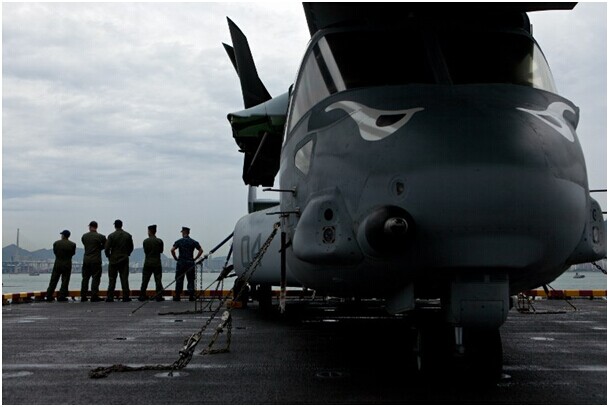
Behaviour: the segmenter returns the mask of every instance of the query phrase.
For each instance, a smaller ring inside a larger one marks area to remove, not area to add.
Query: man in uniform
[[[162,283],[162,273],[161,254],[164,249],[164,244],[162,240],[156,237],[157,225],[150,225],[148,228],[148,238],[143,241],[143,248],[145,255],[145,259],[143,268],[142,283],[140,291],[139,301],[147,301],[146,291],[152,273],[154,275],[156,290],[156,301],[162,301],[165,299],[162,295],[163,288]]]
[[[122,229],[123,223],[120,219],[114,221],[115,231],[109,235],[105,244],[105,254],[109,261],[108,273],[109,277],[108,294],[106,302],[113,302],[117,275],[120,275],[121,286],[123,297],[122,301],[125,302],[131,301],[128,279],[129,271],[129,257],[134,248],[132,236],[127,232]]]
[[[184,274],[186,274],[187,280],[187,288],[190,302],[195,300],[194,294],[195,284],[194,286],[195,272],[195,261],[203,254],[203,250],[198,242],[189,237],[190,228],[183,226],[181,232],[183,237],[175,242],[171,250],[172,257],[177,261],[176,270],[176,290],[175,295],[173,298],[174,301],[180,301],[180,297],[183,290]],[[197,255],[193,258],[194,248],[198,251]],[[179,252],[179,259],[175,253],[177,249]]]
[[[76,244],[69,240],[70,233],[68,230],[64,230],[60,233],[61,239],[54,242],[53,247],[53,251],[55,255],[55,260],[49,286],[47,290],[46,300],[50,302],[53,301],[53,294],[58,283],[60,276],[62,281],[61,286],[57,300],[63,302],[67,301],[69,280],[70,280],[72,265],[72,258],[75,254],[76,250]]]
[[[89,281],[92,277],[91,288],[91,302],[96,302],[101,301],[99,294],[99,288],[102,271],[102,260],[101,253],[105,246],[106,240],[106,236],[97,232],[98,225],[96,221],[89,222],[89,232],[83,234],[81,240],[84,246],[84,252],[82,269],[81,302],[86,302],[88,298]]]

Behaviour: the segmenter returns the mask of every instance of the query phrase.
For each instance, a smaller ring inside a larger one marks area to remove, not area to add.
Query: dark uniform
[[[146,291],[151,275],[154,275],[157,295],[157,301],[162,301],[163,299],[162,295],[158,293],[163,291],[162,280],[162,271],[161,254],[164,249],[164,244],[162,240],[158,238],[153,234],[143,241],[143,248],[145,255],[145,259],[143,268],[142,283],[140,291],[140,300],[146,300]],[[147,228],[152,232],[156,234],[156,225],[152,225]]]
[[[66,237],[56,241],[53,245],[53,251],[56,256],[51,277],[46,296],[47,301],[52,301],[54,292],[60,277],[62,281],[58,297],[58,301],[67,301],[69,280],[70,280],[72,264],[72,258],[75,254],[76,250],[76,244],[68,239],[70,232],[65,230],[60,233]]]
[[[109,274],[108,296],[106,301],[110,302],[114,300],[114,293],[117,276],[120,275],[121,286],[124,302],[130,301],[130,292],[128,279],[129,271],[129,257],[134,248],[132,236],[127,232],[122,229],[122,221],[116,220],[114,224],[117,230],[108,236],[105,246],[105,255],[109,258],[108,276]]]
[[[176,267],[176,297],[179,298],[183,290],[184,278],[184,273],[186,273],[187,283],[187,291],[192,300],[194,298],[195,282],[194,284],[195,276],[195,263],[193,255],[195,249],[202,250],[200,244],[196,241],[188,236],[186,236],[174,242],[174,248],[180,251]]]
[[[88,296],[89,281],[92,277],[91,288],[91,296],[92,301],[99,301],[99,289],[102,272],[102,260],[101,253],[105,246],[106,240],[106,236],[95,231],[91,231],[84,234],[81,239],[84,246],[84,252],[82,270],[81,300],[85,302]]]

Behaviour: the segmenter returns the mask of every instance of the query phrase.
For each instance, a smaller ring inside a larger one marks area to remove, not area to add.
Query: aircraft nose
[[[395,206],[385,206],[376,209],[369,213],[360,224],[358,231],[358,241],[362,249],[370,255],[374,256],[391,255],[398,254],[405,249],[412,234],[412,230],[414,223],[411,216],[405,209]]]

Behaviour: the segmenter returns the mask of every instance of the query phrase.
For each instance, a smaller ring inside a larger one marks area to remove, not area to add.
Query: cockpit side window
[[[315,44],[312,52],[309,56],[301,69],[302,73],[296,87],[295,94],[293,98],[293,105],[291,108],[291,123],[290,128],[315,104],[331,95],[331,89],[327,86],[318,61],[319,50]]]
[[[312,47],[303,65],[296,85],[290,122],[290,129],[312,107],[320,101],[333,94],[344,90],[362,87],[419,83],[434,83],[433,72],[429,66],[424,45],[419,33],[414,31],[364,31],[362,32],[343,32],[331,33],[319,39]]]

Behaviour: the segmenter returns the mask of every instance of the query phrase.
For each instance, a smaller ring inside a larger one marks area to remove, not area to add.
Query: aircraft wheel
[[[481,329],[465,328],[463,331],[463,342],[465,349],[465,365],[468,375],[480,382],[489,383],[496,383],[501,379],[503,359],[503,352],[501,338],[499,329]]]
[[[235,285],[234,290],[237,296],[236,296],[235,300],[242,303],[242,307],[246,308],[249,300],[250,294],[250,288],[248,284],[241,284],[239,285]]]
[[[272,289],[271,285],[263,284],[258,286],[257,291],[257,299],[259,303],[259,307],[261,311],[267,312],[272,309]]]
[[[413,340],[413,353],[412,362],[414,369],[419,376],[437,376],[445,373],[450,356],[449,332],[445,326],[442,325],[438,326],[429,326],[419,327],[415,330]]]

